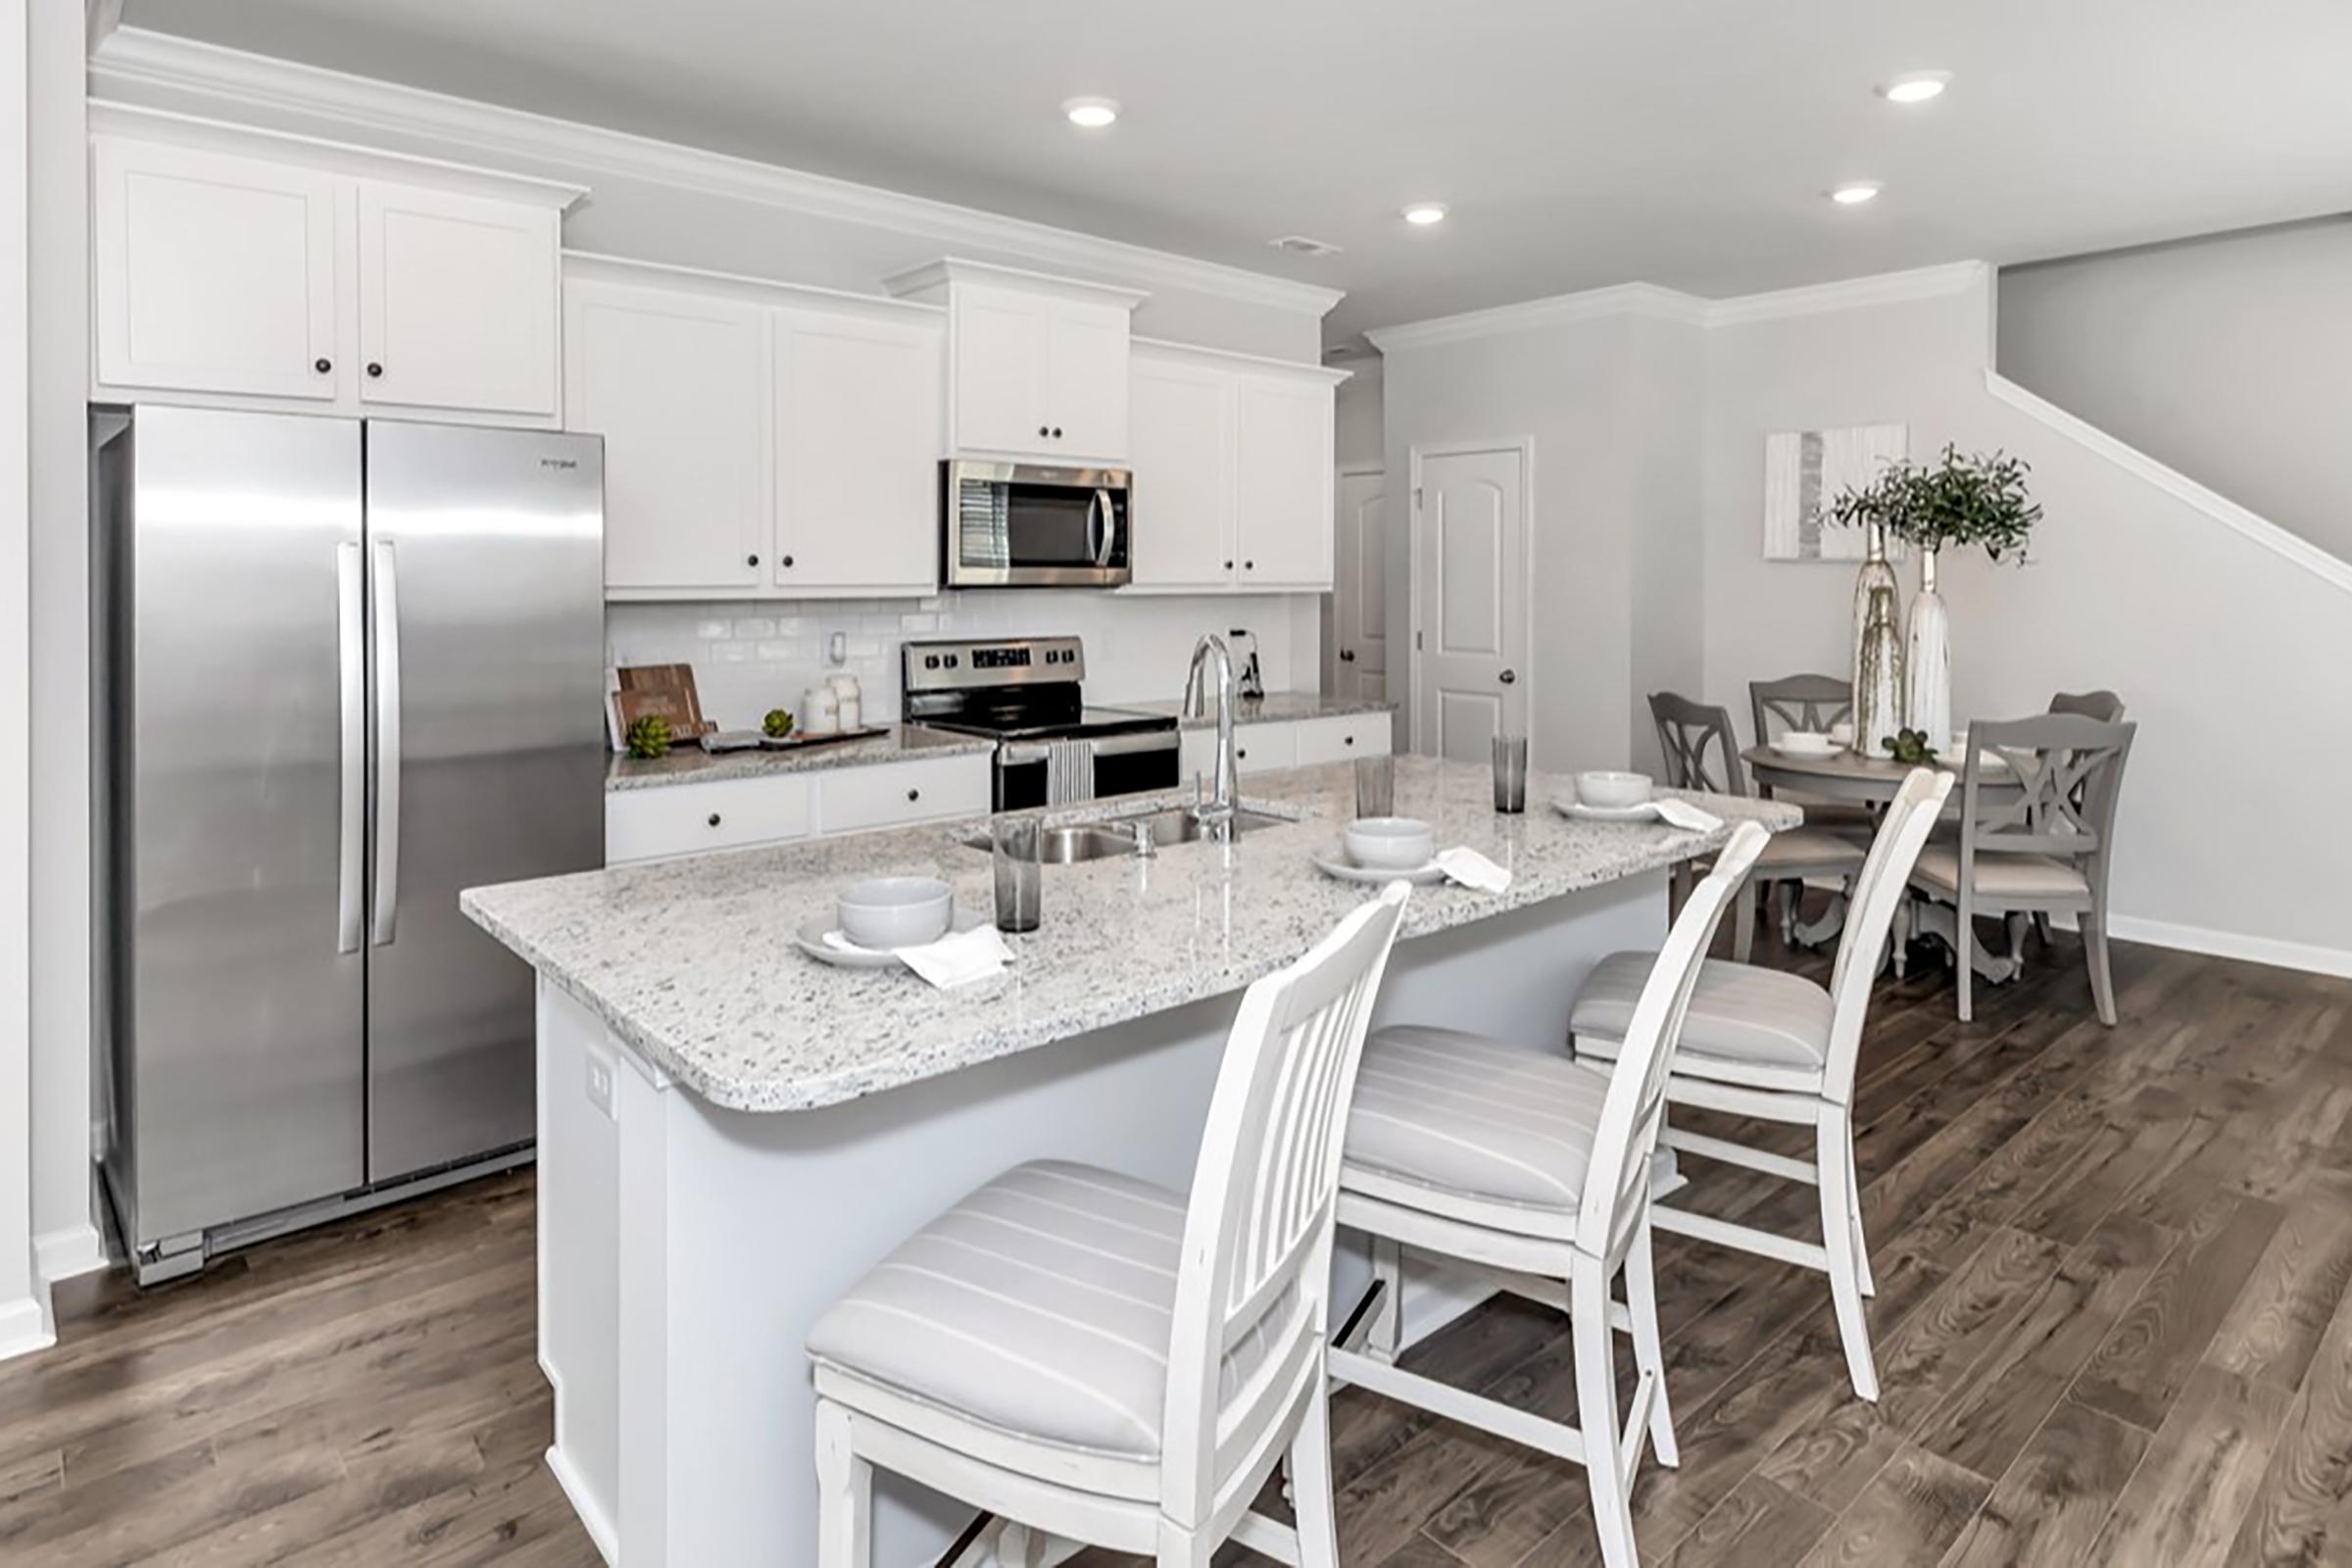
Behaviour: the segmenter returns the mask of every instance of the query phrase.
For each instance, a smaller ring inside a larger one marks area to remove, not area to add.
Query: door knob
[[[1352,650],[1342,649],[1337,657],[1343,662],[1353,662],[1356,656]]]
[[[1515,671],[1506,667],[1500,673],[1498,678],[1501,684],[1508,685],[1515,684],[1517,677]]]

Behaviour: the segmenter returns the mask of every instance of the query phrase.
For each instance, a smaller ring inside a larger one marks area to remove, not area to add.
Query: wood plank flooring
[[[1661,1237],[1661,1309],[1684,1464],[1644,1470],[1635,1499],[1643,1559],[1652,1564],[2165,1566],[2352,1563],[2352,983],[2124,945],[2116,951],[2122,1026],[2093,1021],[2077,948],[2063,935],[2017,985],[1981,991],[1977,1021],[1955,1022],[1947,977],[1932,963],[1881,988],[1857,1096],[1858,1157],[1880,1292],[1870,1308],[1886,1396],[1874,1408],[1851,1398],[1824,1282],[1791,1268]],[[0,1564],[596,1564],[597,1557],[542,1465],[551,1398],[535,1363],[531,1178],[493,1179],[236,1256],[198,1279],[145,1295],[107,1275],[60,1289],[61,1347],[0,1368]],[[1580,1470],[1350,1390],[1334,1412],[1344,1551],[1348,1568],[1568,1568],[1597,1561]],[[1558,1320],[1521,1302],[1494,1301],[1414,1351],[1417,1364],[1536,1410],[1572,1419],[1575,1399]],[[1692,1161],[1692,1204],[1812,1235],[1811,1193]]]

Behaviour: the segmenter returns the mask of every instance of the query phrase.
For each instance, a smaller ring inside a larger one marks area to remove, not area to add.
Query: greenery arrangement
[[[657,759],[666,755],[672,745],[672,730],[667,720],[660,716],[649,715],[637,719],[630,725],[626,735],[627,749],[631,757],[643,760]]]
[[[1831,505],[1827,520],[1838,526],[1877,525],[1919,550],[1932,553],[1950,548],[1982,547],[1991,560],[2025,564],[2030,533],[2042,517],[2042,509],[2028,493],[2030,464],[2002,453],[1962,455],[1949,443],[1933,464],[1915,464],[1906,459],[1892,462],[1867,487],[1843,491]]]
[[[1893,735],[1883,738],[1882,745],[1894,760],[1906,766],[1924,765],[1933,762],[1937,755],[1937,749],[1930,743],[1930,738],[1924,730],[1902,728]]]

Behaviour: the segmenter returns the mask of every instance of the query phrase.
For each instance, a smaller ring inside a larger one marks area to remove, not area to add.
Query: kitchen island
[[[1175,844],[1151,857],[1047,867],[1042,929],[1011,940],[1017,960],[1004,977],[942,993],[903,971],[838,970],[798,952],[792,931],[851,880],[881,874],[936,874],[954,884],[961,907],[989,908],[990,857],[962,840],[985,825],[926,826],[468,891],[464,910],[538,970],[540,1359],[557,1395],[551,1465],[607,1559],[634,1568],[813,1562],[811,1390],[802,1340],[823,1308],[907,1234],[1006,1166],[1042,1156],[1091,1161],[1186,1189],[1226,1034],[1242,989],[1302,954],[1370,889],[1330,879],[1310,864],[1352,813],[1353,769],[1343,763],[1251,779],[1245,804],[1280,818],[1228,844]],[[1724,835],[1568,820],[1547,807],[1567,781],[1536,775],[1526,816],[1495,815],[1487,769],[1407,757],[1396,761],[1396,809],[1432,820],[1442,844],[1477,847],[1514,874],[1505,893],[1416,889],[1378,1013],[1545,1040],[1561,1036],[1574,989],[1599,956],[1663,935],[1666,868],[1715,848]],[[876,1478],[875,1561],[897,1568],[932,1561],[969,1512],[895,1478]],[[1473,1298],[1435,1279],[1407,1291],[1406,1333],[1422,1335]],[[1704,799],[1717,813],[1791,826],[1799,813],[1770,802]],[[1049,815],[1135,812],[1172,798]],[[1343,1291],[1363,1269],[1347,1257]]]

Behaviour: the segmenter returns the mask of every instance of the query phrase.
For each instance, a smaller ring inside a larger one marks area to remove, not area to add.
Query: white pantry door
[[[1335,549],[1336,561],[1333,618],[1336,653],[1336,695],[1347,699],[1387,699],[1385,475],[1377,470],[1341,471],[1336,486]]]
[[[1416,750],[1457,760],[1482,763],[1491,760],[1490,742],[1498,733],[1526,734],[1527,583],[1526,460],[1524,447],[1512,445],[1414,453],[1415,517],[1415,582],[1419,636],[1413,720]]]

